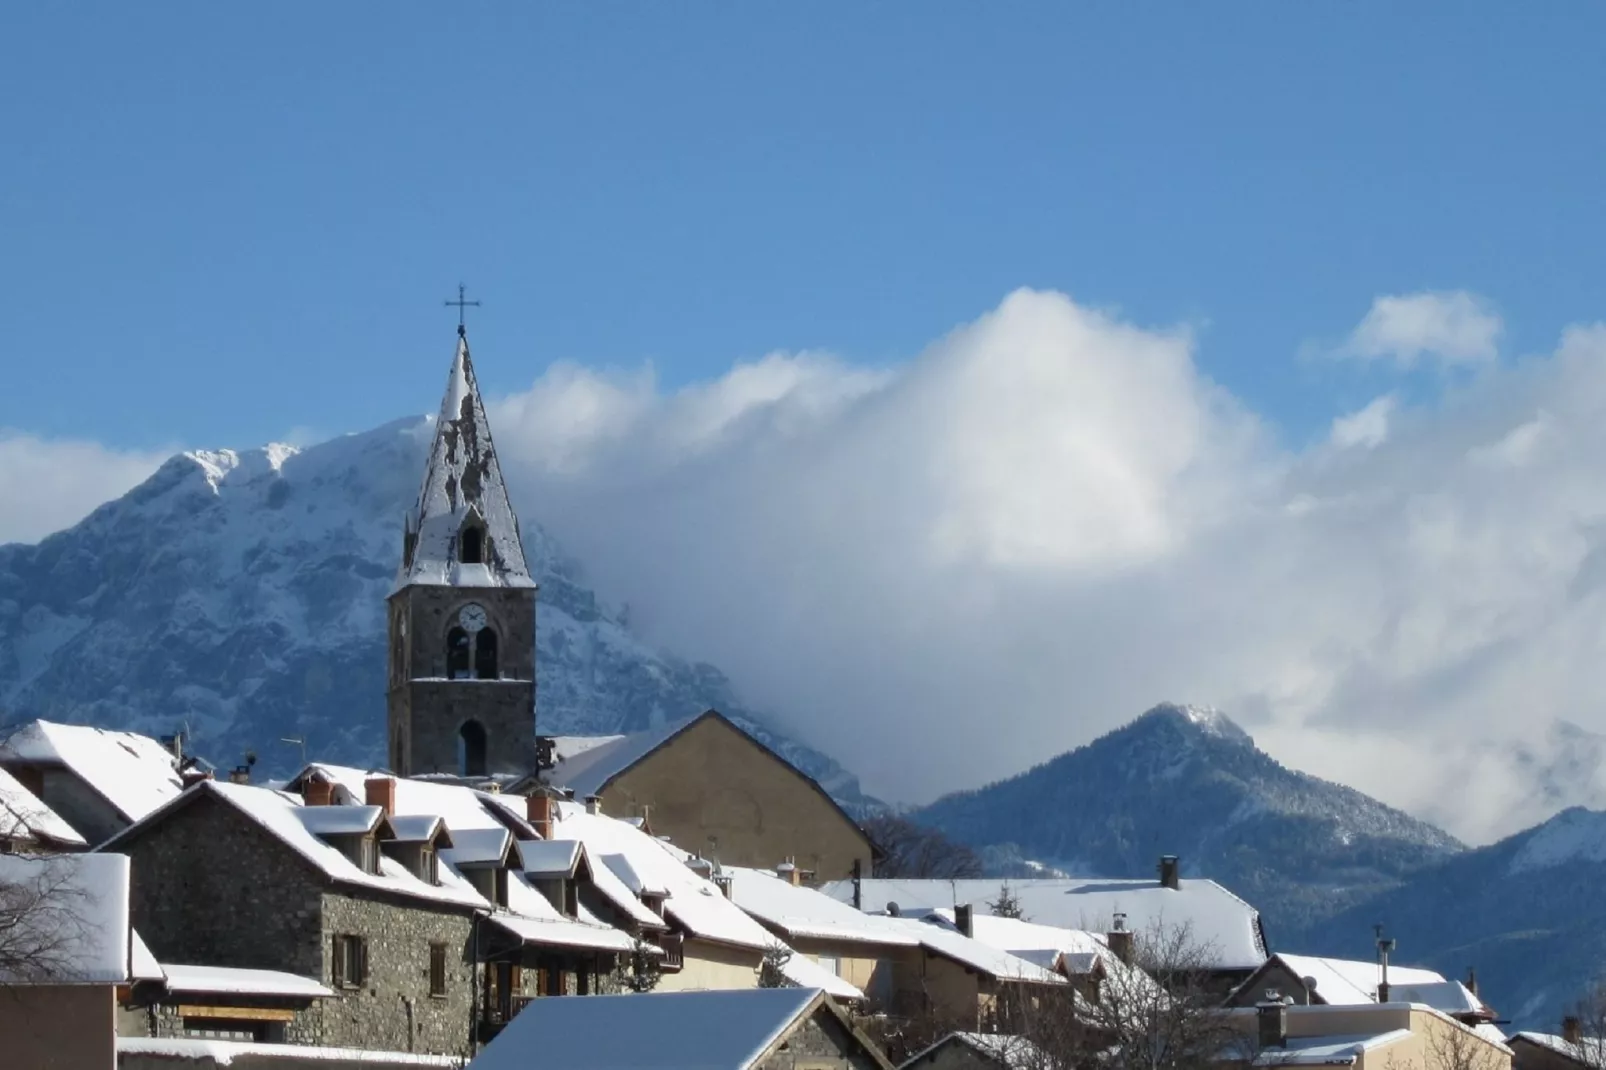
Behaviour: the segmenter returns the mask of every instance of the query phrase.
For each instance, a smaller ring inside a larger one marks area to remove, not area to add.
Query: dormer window
[[[661,894],[643,891],[640,897],[644,905],[661,919],[664,914],[665,897]]]
[[[420,880],[432,885],[439,885],[438,867],[436,851],[432,847],[426,846],[420,849],[419,853],[417,874]]]
[[[486,537],[483,528],[476,524],[471,523],[464,526],[459,537],[459,561],[464,564],[480,564],[484,562]]]

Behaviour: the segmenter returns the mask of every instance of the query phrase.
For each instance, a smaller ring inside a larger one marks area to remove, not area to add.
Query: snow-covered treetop
[[[403,557],[396,588],[417,584],[474,587],[535,587],[527,566],[518,525],[497,460],[484,407],[477,387],[465,335],[460,335],[417,503],[408,517]]]

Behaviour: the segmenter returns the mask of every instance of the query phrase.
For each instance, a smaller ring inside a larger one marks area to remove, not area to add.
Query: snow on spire
[[[460,329],[456,352],[434,431],[433,442],[416,506],[407,518],[403,558],[397,581],[398,588],[416,584],[473,587],[535,587],[526,564],[517,519],[506,491],[474,373],[465,334]]]

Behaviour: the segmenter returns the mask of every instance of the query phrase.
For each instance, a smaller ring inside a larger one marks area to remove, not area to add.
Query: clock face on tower
[[[483,607],[474,603],[470,603],[462,608],[458,615],[458,622],[463,629],[471,633],[475,633],[484,629],[487,623],[487,614]]]

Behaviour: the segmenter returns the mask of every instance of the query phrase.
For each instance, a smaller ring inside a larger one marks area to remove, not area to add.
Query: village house
[[[26,853],[41,854],[88,850],[88,842],[71,825],[4,769],[0,767],[0,853]]]
[[[1559,1034],[1525,1031],[1514,1034],[1507,1042],[1513,1052],[1513,1070],[1597,1070],[1606,1064],[1606,1043],[1597,1037],[1584,1035],[1579,1017],[1565,1016]]]
[[[0,970],[0,1063],[35,1070],[77,1070],[113,1067],[116,1056],[118,990],[132,983],[129,913],[129,859],[118,855],[71,854],[40,858],[0,855],[0,917],[6,921],[6,941],[12,961]]]
[[[1158,935],[1185,935],[1207,958],[1211,986],[1224,996],[1261,967],[1268,955],[1258,910],[1213,880],[1180,877],[1180,863],[1174,855],[1162,857],[1158,880],[1087,878],[1018,879],[888,879],[836,880],[822,885],[822,891],[865,912],[920,917],[943,911],[966,906],[975,918],[993,913],[996,904],[1012,896],[1026,919],[1059,929],[1108,933],[1120,926],[1138,941]]]
[[[529,1009],[469,1065],[471,1070],[538,1070],[552,1066],[572,1070],[748,1070],[892,1070],[889,1061],[822,990],[805,988],[769,988],[740,991],[683,991],[604,997],[590,1000],[546,1001]]]
[[[1280,1066],[1346,1066],[1361,1070],[1424,1066],[1430,1070],[1512,1070],[1512,1050],[1493,1025],[1470,1026],[1434,1008],[1419,1003],[1393,1002],[1350,1005],[1291,1005],[1285,997],[1234,1011],[1246,1041],[1241,1051],[1223,1053],[1222,1062],[1227,1065]]]
[[[1027,1040],[1019,1036],[965,1032],[956,1032],[949,1034],[927,1048],[911,1056],[900,1065],[899,1070],[1018,1070],[1046,1065],[1045,1057]]]
[[[1477,996],[1475,976],[1467,984],[1448,980],[1436,971],[1388,964],[1386,971],[1376,962],[1275,953],[1228,997],[1227,1006],[1252,1007],[1263,1001],[1268,991],[1274,991],[1300,1005],[1359,1006],[1384,1002],[1404,1002],[1429,1006],[1475,1029],[1495,1021],[1497,1014]]]
[[[598,795],[606,812],[621,817],[647,820],[654,833],[668,836],[676,844],[727,865],[766,867],[786,857],[820,881],[872,874],[874,846],[860,826],[816,782],[715,710],[695,717],[631,735],[587,739],[563,736],[556,740],[557,765],[543,776],[546,783],[572,792],[577,800]]]
[[[184,785],[173,751],[151,738],[137,734],[35,720],[12,732],[0,745],[0,767],[70,825],[90,845],[98,844],[152,812],[182,792]]]

